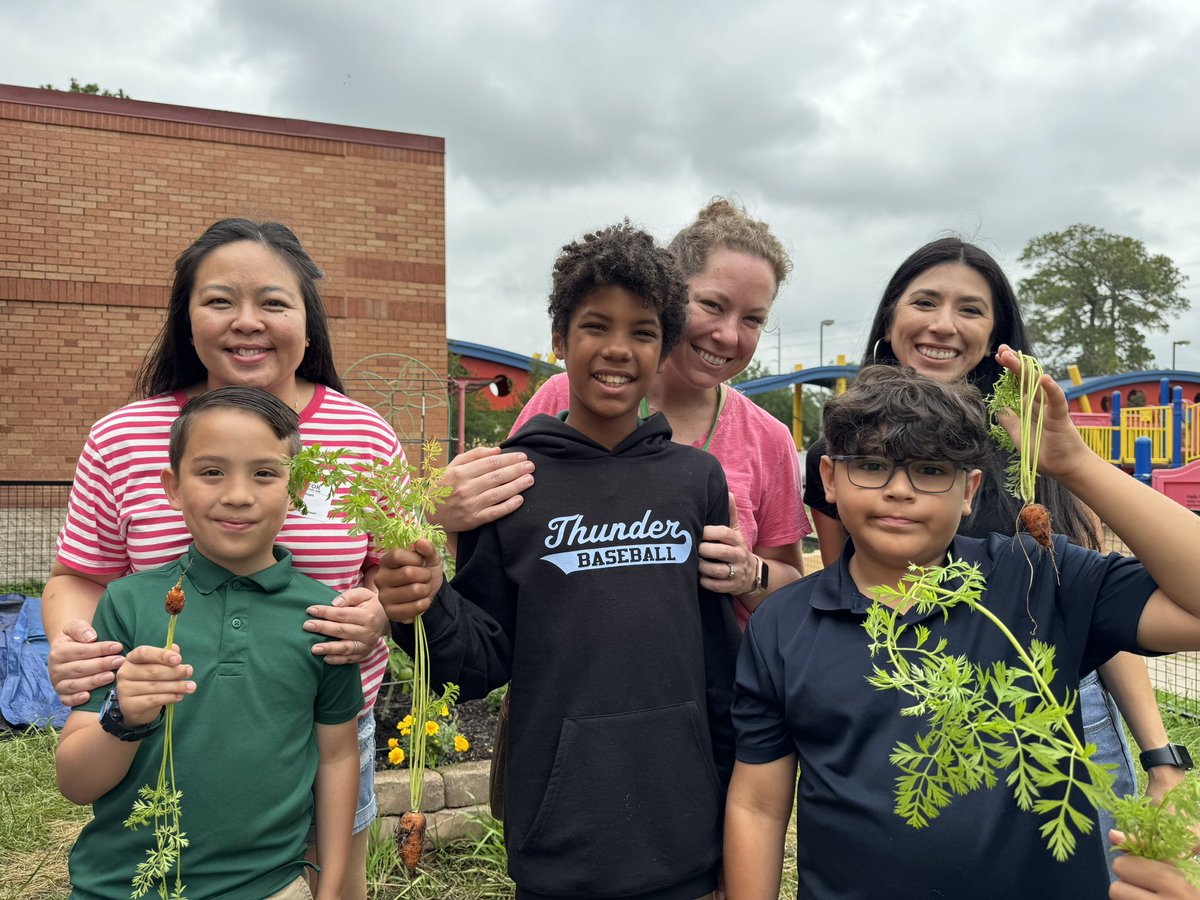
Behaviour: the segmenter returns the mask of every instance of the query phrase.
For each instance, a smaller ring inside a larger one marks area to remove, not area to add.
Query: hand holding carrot
[[[194,667],[183,663],[178,646],[174,643],[171,650],[147,645],[135,647],[125,658],[125,662],[117,672],[117,689],[122,717],[126,724],[135,727],[151,723],[156,719],[164,706],[176,703],[196,690],[196,683],[190,680]]]
[[[1043,374],[1037,384],[1037,396],[1033,399],[1031,411],[1035,422],[1040,411],[1043,418],[1036,463],[1038,471],[1060,480],[1074,472],[1081,462],[1095,458],[1070,418],[1069,405],[1062,389],[1051,376]],[[996,421],[1009,433],[1017,447],[1021,446],[1022,420],[1015,410],[996,412]],[[997,363],[1019,376],[1023,368],[1019,355],[1008,345],[1002,343],[995,356]]]
[[[382,560],[375,581],[380,600],[389,619],[395,622],[410,623],[430,606],[443,581],[441,555],[430,541],[422,539],[413,544],[413,550],[395,549],[387,551]]]

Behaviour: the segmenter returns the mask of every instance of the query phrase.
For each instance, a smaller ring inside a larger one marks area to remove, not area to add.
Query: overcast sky
[[[974,240],[996,255],[1015,282],[1023,273],[1016,260],[1029,238],[1082,222],[1141,239],[1154,253],[1166,253],[1188,276],[1194,310],[1148,342],[1162,366],[1169,366],[1172,340],[1192,339],[1177,351],[1179,368],[1200,369],[1200,5],[1191,0],[1165,2],[1008,0],[1004,2],[708,2],[704,0],[505,0],[501,2],[317,2],[313,0],[191,0],[187,4],[41,1],[0,7],[0,83],[66,86],[72,76],[143,100],[443,136],[446,142],[448,336],[528,353],[550,348],[544,302],[556,248],[585,231],[627,216],[666,241],[714,194],[733,195],[772,226],[794,255],[795,272],[781,292],[757,357],[770,368],[817,364],[818,322],[826,317],[825,355],[860,355],[873,308],[889,275],[913,248],[950,232]]]

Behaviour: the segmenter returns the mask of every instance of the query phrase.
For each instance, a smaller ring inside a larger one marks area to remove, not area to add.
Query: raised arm
[[[1200,553],[1200,517],[1135,479],[1090,451],[1070,419],[1065,394],[1052,378],[1044,375],[1039,385],[1045,413],[1039,460],[1040,469],[1053,477],[1085,503],[1121,538],[1159,586],[1143,610],[1138,629],[1138,643],[1146,649],[1167,652],[1200,649]],[[1019,356],[1004,344],[997,354],[997,361],[1012,371],[1020,371]],[[1009,413],[997,417],[1009,433],[1019,438],[1020,424],[1015,414]]]

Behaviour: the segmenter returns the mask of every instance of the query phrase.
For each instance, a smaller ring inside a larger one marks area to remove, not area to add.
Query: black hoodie
[[[671,442],[670,427],[660,413],[645,422],[611,451],[552,416],[538,415],[503,446],[524,451],[536,465],[535,480],[516,513],[459,537],[458,572],[423,616],[430,648],[433,685],[456,682],[467,700],[511,681],[505,828],[510,872],[521,898],[596,897],[691,900],[714,890],[720,857],[724,797],[734,757],[729,708],[739,632],[728,597],[700,589],[697,551],[705,524],[728,524],[727,486],[719,463],[707,453]],[[411,627],[395,626],[398,643],[411,649]]]

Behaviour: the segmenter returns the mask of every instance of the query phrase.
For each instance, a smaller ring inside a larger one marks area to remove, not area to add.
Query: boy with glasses
[[[978,565],[987,582],[982,601],[1026,645],[1033,633],[1056,650],[1050,688],[1064,702],[1086,674],[1120,650],[1166,653],[1200,646],[1200,519],[1091,453],[1070,421],[1064,393],[1047,375],[1038,385],[1045,416],[1039,467],[1089,504],[1138,557],[1103,556],[1054,537],[1052,556],[1026,536],[956,537],[960,518],[968,514],[990,449],[984,408],[975,389],[962,383],[940,384],[906,369],[881,366],[864,368],[849,391],[828,401],[822,417],[831,455],[821,458],[821,476],[850,538],[839,564],[772,594],[751,619],[739,656],[734,702],[737,760],[727,800],[725,870],[728,900],[778,897],[786,824],[795,795],[799,894],[807,898],[1104,897],[1109,883],[1099,840],[1080,840],[1068,862],[1056,862],[1039,833],[1043,817],[1020,809],[1005,783],[959,796],[919,831],[894,812],[898,769],[889,760],[898,742],[914,745],[929,725],[924,716],[900,715],[912,698],[868,684],[874,666],[863,621],[874,602],[876,586],[897,587],[910,565],[942,566],[949,557]],[[900,611],[909,633],[928,628],[930,649],[945,638],[948,652],[982,665],[1015,661],[1016,652],[998,628],[963,604],[948,611]],[[996,360],[1015,372],[1021,367],[1015,352],[1002,346]],[[1012,415],[1000,419],[1011,435],[1020,430]],[[1076,734],[1083,734],[1077,705],[1070,713]],[[1042,788],[1051,796],[1062,784]]]

